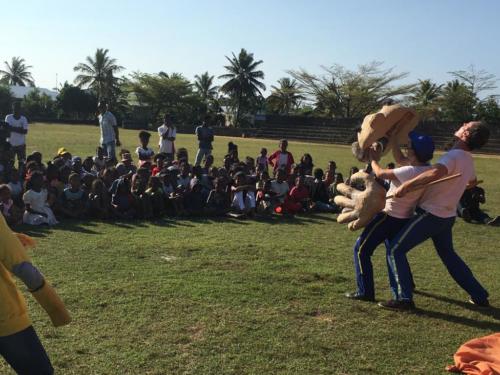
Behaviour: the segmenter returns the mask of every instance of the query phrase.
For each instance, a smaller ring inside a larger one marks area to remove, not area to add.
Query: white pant
[[[251,209],[255,208],[256,204],[255,193],[252,191],[247,192],[244,200],[243,196],[243,192],[242,191],[234,193],[234,195],[232,205],[233,207],[242,211],[246,209]]]

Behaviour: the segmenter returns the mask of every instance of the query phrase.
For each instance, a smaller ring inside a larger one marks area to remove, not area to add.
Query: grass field
[[[336,223],[332,215],[307,215],[285,220],[249,221],[198,219],[166,219],[158,222],[90,223],[67,222],[53,229],[23,229],[37,238],[39,245],[31,254],[35,262],[56,286],[75,320],[69,327],[54,329],[31,297],[27,296],[33,320],[58,374],[440,374],[452,360],[453,353],[464,341],[500,330],[500,310],[496,308],[483,312],[465,308],[467,295],[451,280],[429,242],[410,253],[410,261],[419,293],[415,296],[418,312],[400,314],[383,310],[372,304],[346,300],[342,294],[355,288],[351,249],[357,235]],[[490,292],[492,306],[500,306],[500,282],[499,229],[463,223],[460,219],[454,227],[456,248]],[[46,160],[62,145],[75,155],[92,155],[98,140],[97,127],[34,124],[30,129],[29,149],[42,151]],[[346,174],[354,159],[345,147],[290,142],[290,149],[296,156],[310,151],[317,166],[325,167],[328,160],[336,160],[341,172]],[[488,202],[485,209],[500,214],[500,182],[494,178],[500,169],[500,159],[477,157],[476,164],[479,178],[484,179]],[[374,269],[379,300],[389,298],[384,252],[380,248],[374,255]],[[273,151],[277,142],[250,139],[236,139],[241,155],[256,156],[262,145]],[[197,142],[192,135],[179,135],[177,145],[188,147],[192,160]],[[229,138],[217,137],[215,144],[215,160],[220,163]],[[123,146],[134,150],[137,143],[135,131],[122,131]],[[0,361],[0,374],[10,374],[6,365]]]

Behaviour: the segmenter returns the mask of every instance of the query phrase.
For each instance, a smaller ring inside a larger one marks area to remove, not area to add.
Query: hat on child
[[[63,148],[59,148],[57,154],[59,156],[64,156],[65,154],[69,154],[69,153],[66,149],[62,147]]]
[[[411,142],[411,147],[415,153],[420,162],[425,162],[430,161],[433,157],[433,153],[435,149],[434,140],[429,136],[415,132],[416,131],[411,131],[408,136]]]

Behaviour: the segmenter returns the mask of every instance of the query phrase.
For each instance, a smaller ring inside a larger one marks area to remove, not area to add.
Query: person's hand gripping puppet
[[[337,222],[342,223],[348,223],[348,228],[353,231],[364,227],[372,220],[375,215],[384,209],[385,205],[385,201],[386,191],[382,185],[377,181],[374,174],[369,174],[363,171],[360,171],[351,176],[350,185],[342,183],[337,186],[338,191],[343,195],[338,195],[334,198],[334,202],[343,208],[342,213],[338,214]],[[364,186],[364,190],[360,190],[355,187]]]
[[[369,162],[369,148],[375,149],[384,155],[396,144],[406,144],[408,137],[408,133],[415,128],[419,121],[419,117],[413,109],[407,108],[398,104],[389,104],[384,106],[376,113],[367,115],[364,119],[360,130],[357,135],[357,141],[352,144],[352,151],[354,155],[359,161]]]
[[[11,275],[16,276],[24,283],[35,298],[48,314],[54,326],[61,326],[69,323],[71,318],[62,301],[51,286],[40,272],[32,263],[25,250],[25,246],[33,246],[34,242],[30,237],[20,234],[16,234],[11,231],[2,215],[0,215],[0,336],[9,336],[28,328],[31,324],[27,311],[26,303]]]

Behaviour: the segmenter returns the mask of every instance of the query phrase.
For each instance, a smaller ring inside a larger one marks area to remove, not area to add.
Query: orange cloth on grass
[[[457,351],[454,356],[455,365],[446,367],[449,372],[461,372],[470,375],[496,375],[500,374],[500,333],[496,333],[491,335],[471,340],[462,345]]]

